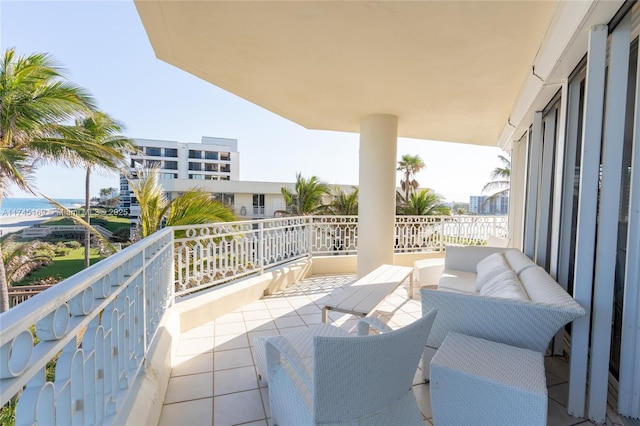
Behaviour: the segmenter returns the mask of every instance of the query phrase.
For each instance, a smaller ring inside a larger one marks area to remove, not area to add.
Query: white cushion
[[[448,291],[452,292],[477,295],[475,281],[476,283],[476,274],[468,272],[445,269],[442,273],[438,285],[438,290]]]
[[[505,252],[504,256],[511,268],[515,271],[518,276],[520,276],[521,272],[528,268],[537,266],[534,262],[523,253],[519,250],[515,249],[510,249]]]
[[[476,267],[477,276],[476,281],[476,291],[480,291],[482,287],[497,275],[510,269],[510,268],[505,258],[503,253],[495,253],[488,256],[479,262]]]
[[[526,291],[522,284],[513,270],[507,270],[493,277],[490,281],[483,285],[480,291],[480,295],[494,297],[517,300],[530,300]]]

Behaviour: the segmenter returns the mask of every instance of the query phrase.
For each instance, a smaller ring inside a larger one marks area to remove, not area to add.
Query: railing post
[[[143,350],[145,358],[147,357],[148,346],[147,343],[147,329],[149,320],[148,316],[147,307],[147,288],[149,275],[147,272],[147,262],[148,258],[147,253],[148,248],[142,250],[142,266],[141,264],[142,272],[141,271],[142,279],[142,322],[143,346]],[[146,362],[143,367],[143,372],[146,367]]]
[[[313,234],[312,230],[313,224],[313,216],[309,216],[309,217],[305,219],[309,222],[308,225],[308,239],[309,243],[308,252],[310,256],[313,256],[313,242],[312,238]]]
[[[264,263],[265,265],[264,257],[265,243],[264,238],[264,234],[263,221],[259,221],[258,224],[258,230],[259,250],[258,257],[260,268],[260,275],[264,274]]]
[[[492,232],[491,234],[495,236],[499,236],[498,235],[496,231],[497,231],[497,216],[493,216],[492,227]]]
[[[443,250],[444,252],[444,217],[440,217],[440,233],[439,231],[440,239],[440,244],[439,244],[441,253]]]

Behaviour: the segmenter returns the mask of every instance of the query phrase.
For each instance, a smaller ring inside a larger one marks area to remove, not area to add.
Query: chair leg
[[[330,309],[329,307],[325,306],[322,310],[322,321],[323,323],[327,323],[328,321],[328,312]]]

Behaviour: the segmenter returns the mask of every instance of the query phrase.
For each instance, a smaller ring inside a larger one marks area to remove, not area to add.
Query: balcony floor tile
[[[215,352],[235,349],[248,348],[249,346],[249,341],[246,333],[238,334],[218,336],[215,337],[215,345],[214,350]]]
[[[263,420],[267,418],[262,402],[260,390],[256,389],[248,391],[229,394],[214,397],[214,409],[213,424],[218,425],[234,425]]]
[[[249,348],[243,348],[241,349],[235,349],[215,352],[214,359],[214,371],[236,368],[246,366],[250,366],[254,364],[251,352]]]
[[[195,355],[207,352],[213,351],[214,344],[214,340],[212,336],[204,338],[190,339],[181,339],[178,345],[177,355],[178,357],[182,356]]]
[[[164,404],[158,426],[174,426],[178,425],[209,426],[213,425],[213,398],[205,398],[201,399],[171,404]]]
[[[206,352],[201,354],[179,357],[175,360],[171,375],[173,377],[197,374],[209,372],[213,372],[213,352]]]
[[[331,292],[353,282],[355,276],[318,276],[309,278],[283,291],[247,305],[214,321],[184,333],[180,337],[179,347],[159,425],[189,424],[194,425],[269,425],[269,412],[268,389],[258,379],[254,364],[253,337],[281,334],[304,329],[308,326],[321,322],[321,308]],[[568,364],[564,358],[547,356],[545,362],[549,399],[548,425],[593,425],[588,420],[570,417],[566,412]],[[402,285],[372,314],[395,328],[408,324],[421,315],[420,294],[416,290],[414,299],[407,299],[407,285]],[[413,390],[426,425],[432,425],[429,385],[423,383],[420,364],[413,381]],[[329,316],[332,323],[354,334],[358,319],[348,314],[330,312]]]
[[[175,377],[171,378],[169,384],[165,398],[165,403],[169,404],[176,402],[180,402],[210,397],[214,395],[213,390],[213,372]]]

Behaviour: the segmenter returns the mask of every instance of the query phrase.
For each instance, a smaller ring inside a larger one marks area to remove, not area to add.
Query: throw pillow
[[[510,269],[503,253],[495,253],[488,256],[479,262],[476,267],[477,276],[476,279],[476,291],[480,291],[482,287],[494,277],[499,274]]]
[[[484,285],[480,291],[480,296],[486,296],[503,298],[517,300],[530,300],[526,291],[518,277],[512,269],[501,273],[496,276]]]

